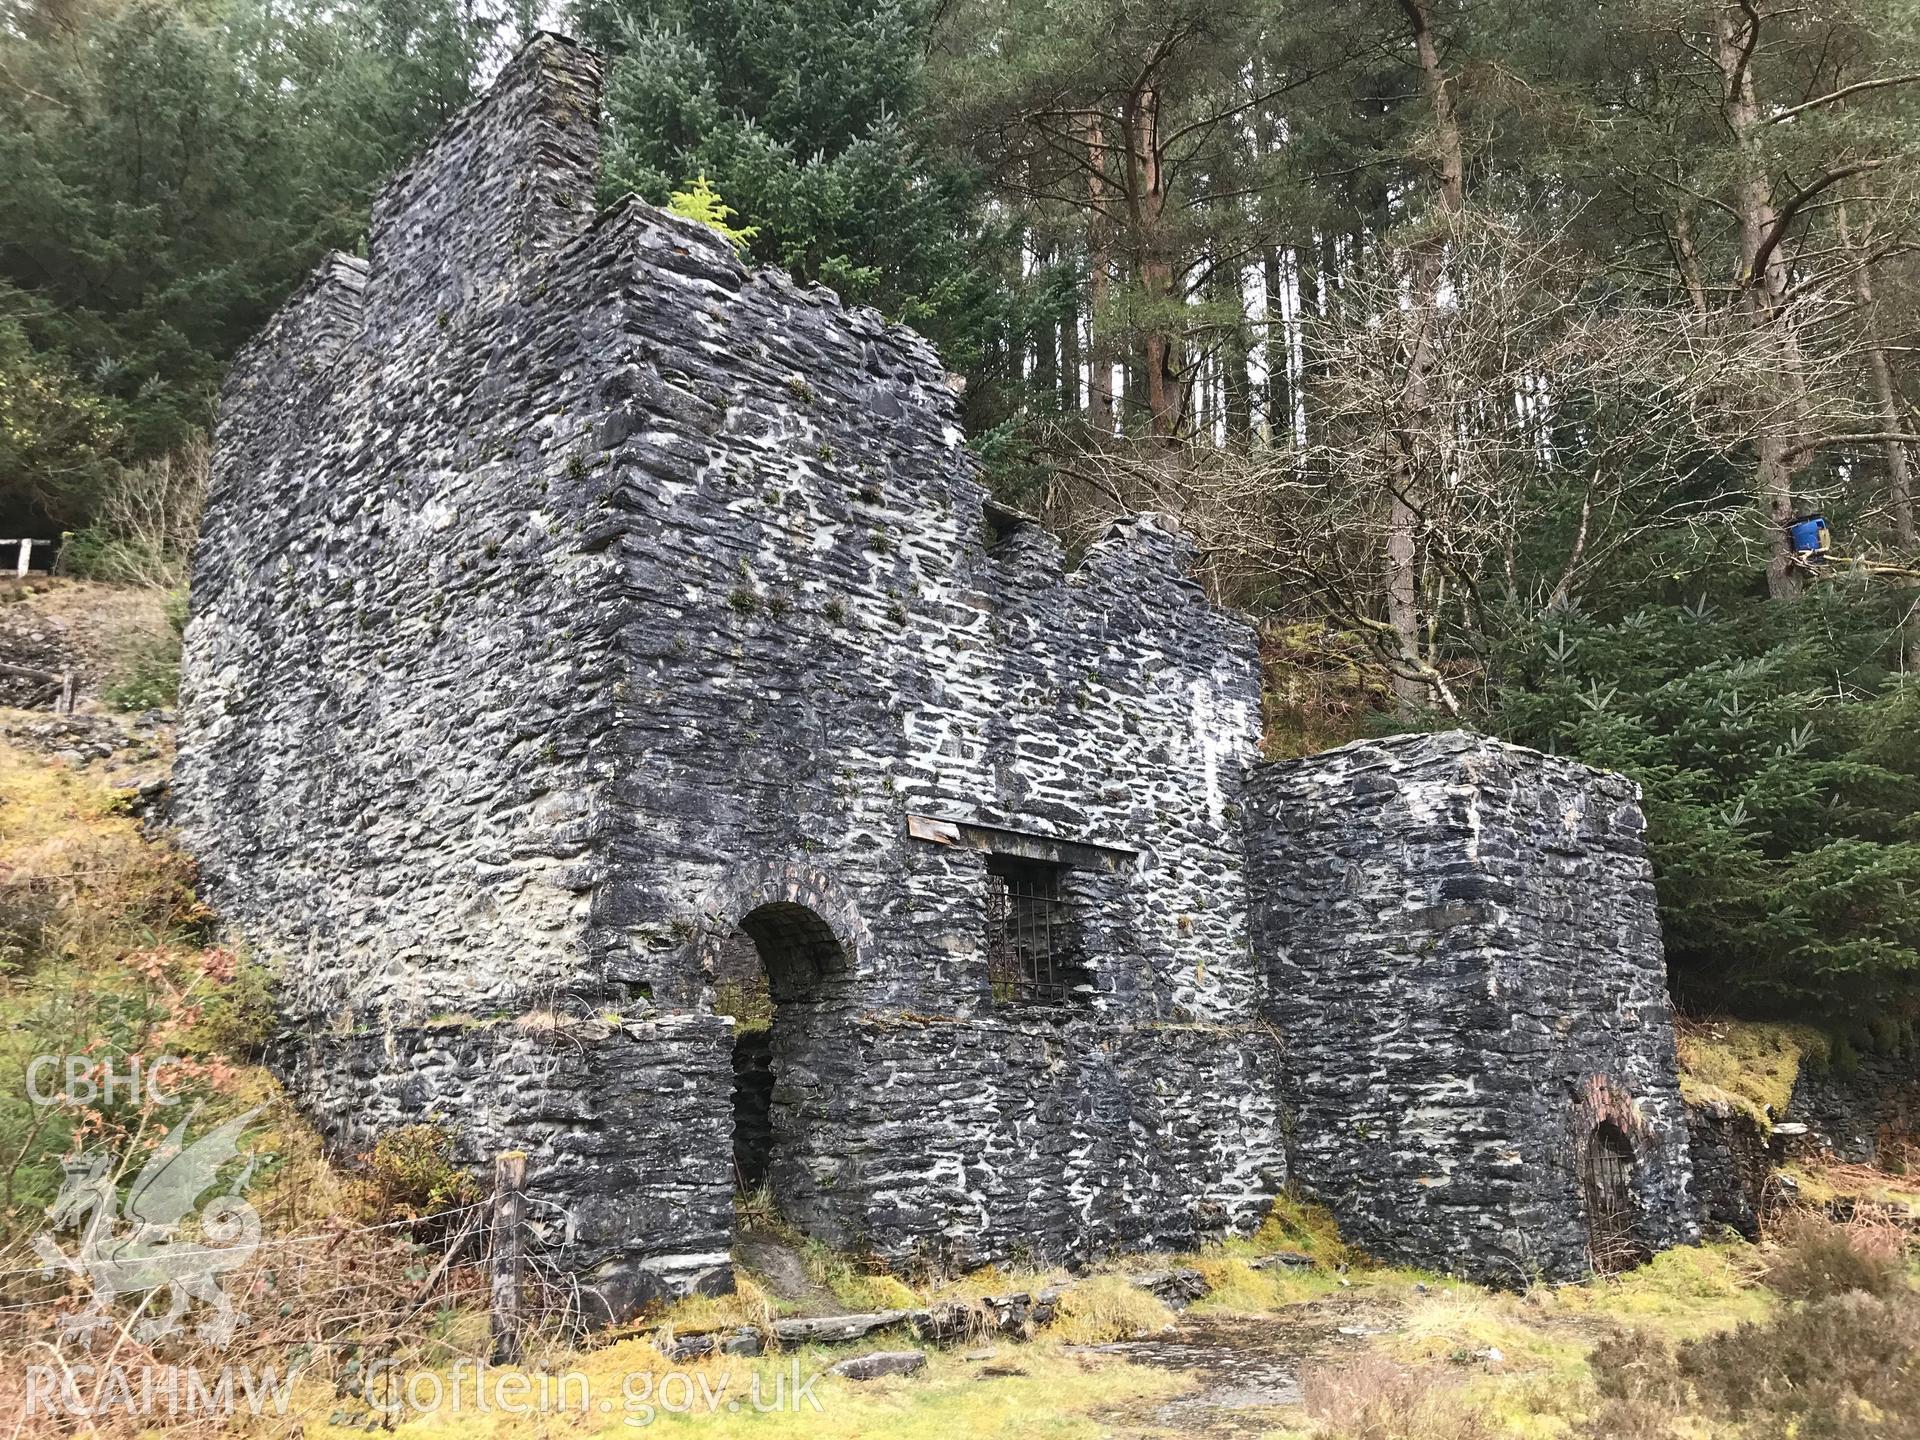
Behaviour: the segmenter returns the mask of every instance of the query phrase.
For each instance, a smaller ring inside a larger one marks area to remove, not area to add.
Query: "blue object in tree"
[[[1813,515],[1794,519],[1788,526],[1791,547],[1795,552],[1804,554],[1823,552],[1829,549],[1831,544],[1830,530],[1823,516]]]

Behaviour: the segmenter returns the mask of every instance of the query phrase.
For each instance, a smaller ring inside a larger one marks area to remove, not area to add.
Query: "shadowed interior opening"
[[[1600,1121],[1588,1135],[1582,1167],[1589,1228],[1591,1265],[1598,1272],[1609,1273],[1629,1268],[1644,1256],[1637,1234],[1637,1215],[1632,1183],[1636,1160],[1632,1145],[1625,1133],[1611,1121]]]
[[[830,926],[815,912],[796,903],[776,902],[759,907],[742,918],[735,933],[722,944],[716,969],[715,1009],[737,1021],[733,1058],[734,1165],[737,1189],[750,1194],[773,1178],[775,1150],[804,1138],[782,1133],[774,1101],[781,1074],[794,1060],[805,1028],[793,1024],[797,1011],[818,1002],[828,981],[845,972],[846,955]]]

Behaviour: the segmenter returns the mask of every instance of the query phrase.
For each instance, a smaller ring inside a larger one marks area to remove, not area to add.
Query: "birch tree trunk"
[[[1266,373],[1262,411],[1265,424],[1265,442],[1270,446],[1282,445],[1292,438],[1293,403],[1291,385],[1291,358],[1290,339],[1280,292],[1284,277],[1280,247],[1269,244],[1262,253],[1262,275],[1266,300],[1264,350]]]
[[[1249,371],[1250,353],[1244,282],[1240,269],[1236,266],[1215,274],[1215,286],[1222,311],[1233,313],[1237,318],[1226,335],[1220,350],[1225,433],[1228,445],[1244,445],[1253,433],[1252,390]]]

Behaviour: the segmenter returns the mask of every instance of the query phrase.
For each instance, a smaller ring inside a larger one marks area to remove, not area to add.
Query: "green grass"
[[[1060,1298],[1055,1316],[1046,1329],[1052,1338],[1076,1344],[1102,1344],[1157,1333],[1175,1322],[1174,1312],[1151,1293],[1136,1286],[1122,1273],[1103,1273],[1086,1277],[1073,1284]]]
[[[819,1402],[776,1413],[757,1413],[750,1402],[730,1410],[726,1399],[746,1400],[757,1380],[762,1397],[770,1397],[797,1372],[803,1382],[849,1352],[811,1348],[757,1359],[727,1358],[669,1362],[649,1343],[635,1338],[567,1359],[558,1370],[578,1370],[590,1382],[594,1411],[560,1418],[482,1413],[469,1404],[460,1411],[407,1416],[389,1433],[399,1437],[630,1436],[639,1433],[696,1434],[703,1437],[805,1437],[809,1440],[986,1440],[990,1437],[1046,1437],[1050,1440],[1092,1440],[1111,1431],[1107,1417],[1118,1410],[1147,1410],[1193,1386],[1190,1377],[1131,1364],[1118,1357],[1072,1353],[1056,1342],[1002,1348],[995,1358],[1026,1373],[983,1378],[983,1363],[953,1351],[930,1351],[926,1368],[915,1376],[857,1383],[827,1376],[813,1383],[810,1393]],[[360,1425],[322,1423],[333,1413],[343,1422],[359,1418],[358,1412],[342,1413],[330,1392],[301,1395],[308,1437],[365,1435]],[[663,1395],[695,1397],[694,1413],[669,1413],[656,1408]],[[719,1407],[709,1410],[704,1396],[720,1395]],[[642,1407],[656,1405],[649,1418]]]
[[[1555,1292],[1559,1304],[1570,1311],[1601,1317],[1676,1338],[1689,1338],[1767,1319],[1777,1308],[1779,1300],[1759,1283],[1759,1251],[1744,1242],[1679,1247],[1660,1253],[1646,1264],[1618,1275],[1601,1277]]]

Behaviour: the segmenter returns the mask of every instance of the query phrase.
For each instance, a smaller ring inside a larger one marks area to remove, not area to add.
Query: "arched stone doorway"
[[[849,958],[832,926],[817,912],[798,902],[781,900],[761,904],[746,912],[720,944],[715,960],[714,1011],[734,1018],[733,1159],[736,1191],[748,1195],[767,1190],[778,1208],[786,1183],[811,1147],[810,1112],[801,1077],[811,1073],[810,1054],[824,1028],[820,1011],[838,997],[850,975]]]
[[[1581,1172],[1588,1223],[1590,1260],[1595,1272],[1610,1273],[1630,1268],[1642,1259],[1645,1251],[1638,1234],[1637,1202],[1634,1191],[1635,1153],[1629,1136],[1611,1120],[1601,1120],[1589,1130],[1582,1157]]]

